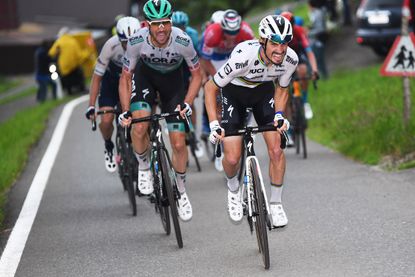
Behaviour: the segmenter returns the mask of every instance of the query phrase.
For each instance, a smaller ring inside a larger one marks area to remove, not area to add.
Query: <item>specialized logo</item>
[[[223,104],[226,105],[227,105],[228,102],[226,97],[223,97],[222,100]]]
[[[274,102],[275,104],[274,98],[271,98],[269,102],[268,102],[273,109],[274,107]]]
[[[228,75],[233,71],[230,65],[228,64],[230,63],[227,63],[224,68],[224,72],[227,76]]]
[[[136,88],[135,83],[134,75],[133,74],[132,81],[132,90],[131,88],[132,92],[134,92]]]
[[[143,90],[142,91],[144,100],[146,97],[150,92],[148,88],[147,88]]]
[[[135,91],[134,93],[133,91],[130,98],[130,100],[134,98],[136,95]]]
[[[190,40],[184,37],[177,36],[175,40],[175,42],[176,42],[182,45],[187,47],[190,43]]]
[[[158,140],[161,144],[161,130],[160,127],[157,131],[156,135],[158,139]]]
[[[234,109],[235,108],[231,105],[230,105],[227,110],[229,112],[229,116],[232,117],[232,113]]]
[[[242,53],[242,49],[240,49],[235,52],[239,53]]]
[[[247,143],[248,152],[252,152],[252,146],[253,146],[251,141],[249,141],[248,145]]]
[[[138,37],[133,37],[129,39],[130,45],[134,45],[140,43],[144,41],[144,39],[141,35]]]
[[[247,66],[248,66],[248,60],[247,60],[243,63],[235,63],[235,68],[237,69],[241,69]]]

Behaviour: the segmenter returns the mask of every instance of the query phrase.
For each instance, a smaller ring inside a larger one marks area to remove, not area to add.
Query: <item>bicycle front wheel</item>
[[[126,159],[125,164],[127,167],[125,173],[125,177],[126,183],[125,183],[128,195],[129,201],[133,216],[137,216],[137,209],[135,192],[134,183],[135,174],[134,174],[136,169],[134,167],[138,166],[137,165],[134,161],[135,157],[131,148],[131,145],[126,145],[126,154],[127,161]]]
[[[163,186],[163,192],[166,193],[171,212],[171,216],[173,223],[175,231],[177,241],[179,248],[183,248],[183,243],[181,231],[178,216],[177,205],[177,201],[176,193],[178,193],[176,187],[175,189],[176,182],[172,171],[172,167],[167,157],[166,150],[162,150],[159,154],[160,164],[162,174]]]
[[[169,215],[168,204],[168,200],[165,192],[163,192],[162,178],[160,174],[159,173],[159,169],[155,170],[155,166],[154,163],[152,167],[154,179],[154,194],[155,198],[154,200],[156,211],[157,212],[159,213],[163,228],[165,230],[166,234],[166,235],[170,235],[171,231],[170,219]]]
[[[270,261],[268,239],[266,221],[267,216],[268,216],[265,202],[264,195],[258,174],[257,162],[252,161],[249,166],[252,175],[253,189],[253,198],[250,200],[252,201],[253,215],[256,217],[254,222],[258,245],[262,258],[265,269],[269,269],[270,265]]]

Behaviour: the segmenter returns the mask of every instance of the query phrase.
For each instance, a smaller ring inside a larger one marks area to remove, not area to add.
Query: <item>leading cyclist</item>
[[[269,169],[271,188],[270,206],[274,227],[284,227],[288,221],[281,202],[283,182],[286,162],[284,154],[280,147],[280,132],[289,128],[289,122],[283,117],[288,97],[288,89],[292,75],[295,71],[298,63],[298,56],[288,45],[292,38],[292,27],[290,22],[282,16],[270,15],[262,19],[259,25],[260,40],[251,40],[243,42],[236,46],[228,60],[205,86],[205,101],[210,123],[211,132],[209,138],[213,144],[223,140],[224,150],[223,168],[226,174],[228,189],[228,212],[231,219],[235,222],[241,222],[243,214],[240,188],[237,173],[241,156],[241,148],[242,138],[238,136],[230,137],[224,137],[224,133],[245,127],[246,108],[251,107],[258,125],[273,124],[278,127],[278,132],[263,132],[270,160]],[[222,119],[220,125],[217,119],[216,110],[216,94],[221,90],[222,95]],[[216,132],[222,129],[221,136]]]
[[[87,118],[91,120],[95,119],[95,106],[96,100],[98,97],[99,110],[111,110],[118,104],[119,100],[118,92],[119,80],[123,63],[122,59],[127,45],[128,39],[132,37],[140,28],[140,22],[135,17],[123,17],[117,21],[116,28],[116,34],[106,41],[97,60],[91,82],[89,97],[89,105],[85,114]],[[108,113],[102,115],[99,127],[103,138],[105,142],[105,165],[108,172],[116,172],[116,164],[113,153],[114,145],[111,139],[114,127],[113,126],[114,114]]]
[[[143,11],[149,27],[144,27],[129,41],[124,61],[124,65],[121,77],[119,90],[123,112],[119,119],[123,125],[129,125],[131,121],[131,112],[134,119],[150,115],[158,94],[160,98],[162,112],[172,112],[176,109],[180,109],[182,117],[186,115],[191,116],[191,106],[201,86],[201,75],[198,55],[194,48],[190,37],[180,29],[172,26],[171,18],[172,14],[172,8],[170,2],[166,0],[149,0],[144,4]],[[178,189],[181,194],[179,201],[178,212],[181,219],[186,222],[192,218],[192,207],[185,190],[186,166],[188,155],[185,139],[185,124],[183,119],[171,118],[167,119],[170,141],[173,150],[172,159],[173,166],[176,172]],[[138,187],[142,194],[151,194],[153,190],[153,178],[150,171],[149,154],[149,139],[148,132],[149,122],[133,125],[132,134],[132,141],[139,162]],[[183,73],[181,66],[184,60],[187,64],[192,75],[187,93],[184,88]]]

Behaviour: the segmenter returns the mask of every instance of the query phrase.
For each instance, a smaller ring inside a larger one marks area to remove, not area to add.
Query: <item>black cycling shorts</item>
[[[251,107],[255,119],[258,125],[261,126],[269,124],[273,122],[275,112],[274,103],[274,98],[275,86],[273,82],[266,82],[254,88],[251,88],[233,85],[231,83],[222,88],[222,117],[221,126],[227,131],[233,131],[245,127],[247,114],[246,109]]]
[[[154,105],[157,104],[157,96],[159,95],[161,110],[163,112],[172,112],[176,109],[177,105],[183,103],[186,93],[184,88],[183,71],[181,67],[173,71],[165,73],[162,73],[151,68],[140,61],[137,65],[136,69],[134,73],[132,87],[131,112],[139,110],[146,110],[151,112]],[[184,121],[175,117],[170,117],[166,119],[170,131],[184,131]]]
[[[113,76],[115,75],[110,73],[107,70],[103,76],[100,86],[100,89],[98,101],[99,107],[104,107],[106,106],[111,107],[115,107],[119,101],[118,87],[119,83],[119,76]]]

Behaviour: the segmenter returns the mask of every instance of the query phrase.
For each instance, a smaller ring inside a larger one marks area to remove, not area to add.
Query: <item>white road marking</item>
[[[9,238],[0,260],[0,276],[5,277],[13,277],[15,274],[21,259],[24,249],[41,201],[49,176],[62,142],[70,117],[75,107],[82,102],[86,101],[90,97],[86,95],[73,100],[65,105],[50,142],[37,171],[31,185],[18,218],[12,231]]]

